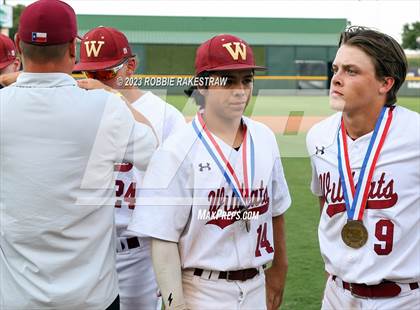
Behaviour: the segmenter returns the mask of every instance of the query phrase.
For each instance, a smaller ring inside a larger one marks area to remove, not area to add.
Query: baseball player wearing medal
[[[185,126],[185,119],[179,111],[149,91],[145,92],[133,85],[126,83],[135,72],[137,65],[137,59],[133,53],[126,37],[123,33],[114,28],[101,26],[93,29],[86,33],[82,39],[80,53],[80,62],[75,66],[75,70],[82,70],[89,79],[78,81],[79,86],[88,89],[110,87],[119,91],[134,109],[142,114],[149,121],[157,136],[160,144],[171,134]],[[161,309],[161,300],[158,296],[158,289],[152,265],[150,238],[126,237],[126,228],[137,202],[139,189],[145,170],[139,170],[129,163],[121,163],[115,166],[116,191],[115,212],[115,219],[117,235],[117,268],[119,283],[120,309],[125,310],[148,309]]]
[[[197,49],[195,64],[195,76],[213,78],[209,84],[200,86],[190,92],[201,108],[190,124],[167,139],[154,155],[145,176],[140,199],[127,230],[135,234],[152,237],[152,256],[156,275],[165,306],[170,309],[277,309],[280,305],[285,282],[287,266],[283,215],[291,202],[282,167],[278,148],[274,134],[264,125],[242,116],[252,94],[254,70],[264,69],[255,65],[252,49],[243,39],[227,34],[212,37]],[[265,271],[263,267],[272,261],[271,268]],[[218,83],[219,78],[224,78],[225,83]]]
[[[312,165],[312,192],[320,198],[321,214],[318,233],[321,251],[329,276],[323,298],[322,309],[420,309],[420,250],[420,214],[419,169],[420,151],[419,114],[397,105],[397,92],[406,78],[407,62],[403,50],[394,39],[385,34],[362,27],[349,27],[341,36],[337,53],[333,65],[333,75],[330,92],[330,106],[339,112],[315,125],[307,134],[307,146]]]

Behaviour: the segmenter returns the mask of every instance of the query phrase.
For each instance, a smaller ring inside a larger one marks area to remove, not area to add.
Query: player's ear
[[[14,69],[15,72],[20,70],[21,64],[20,58],[18,57],[17,56],[13,63]]]
[[[198,86],[197,90],[202,96],[206,97],[208,93],[208,89],[207,88],[199,87]]]
[[[392,77],[384,77],[380,87],[379,89],[379,93],[382,95],[384,95],[390,91],[393,86],[395,82],[395,79]]]
[[[76,58],[76,39],[73,39],[69,44],[68,50],[69,52],[70,57],[75,58]]]
[[[129,59],[127,63],[127,74],[129,75],[133,75],[135,73],[137,66],[138,63],[136,57],[133,57]]]
[[[21,39],[20,41],[20,37],[18,33],[16,33],[14,38],[15,42],[15,45],[17,50],[20,55],[22,54],[22,50],[20,45]]]

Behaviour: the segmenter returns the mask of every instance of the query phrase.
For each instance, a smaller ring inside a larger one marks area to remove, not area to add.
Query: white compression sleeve
[[[182,282],[180,257],[179,255],[178,244],[174,242],[166,241],[159,239],[152,239],[152,257],[154,269],[159,287],[162,295],[163,301],[165,305],[165,309],[186,309],[183,293]]]

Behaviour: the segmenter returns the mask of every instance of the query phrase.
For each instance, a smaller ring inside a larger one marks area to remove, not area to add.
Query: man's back
[[[113,173],[114,163],[123,159],[124,155],[138,151],[132,142],[134,119],[125,105],[115,96],[103,91],[86,91],[76,87],[76,81],[68,75],[59,73],[37,74],[23,73],[18,79],[17,83],[0,91],[1,141],[1,183],[0,194],[1,247],[0,308],[82,308],[96,309],[105,308],[117,297],[117,279],[115,269],[115,250],[113,228]],[[144,153],[133,160],[148,162],[153,146],[145,131],[140,134],[134,134],[135,138],[146,137]]]

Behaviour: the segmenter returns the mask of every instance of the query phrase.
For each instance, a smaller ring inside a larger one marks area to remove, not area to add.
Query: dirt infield
[[[279,134],[291,135],[299,133],[304,133],[308,131],[312,126],[325,118],[324,116],[252,116],[251,119],[258,121],[267,125],[274,133]],[[191,121],[193,117],[186,117],[187,122]]]
[[[274,132],[278,134],[295,134],[299,132],[306,132],[315,124],[319,122],[326,117],[320,116],[254,116],[256,117],[251,117],[252,119],[263,123],[267,125]]]

